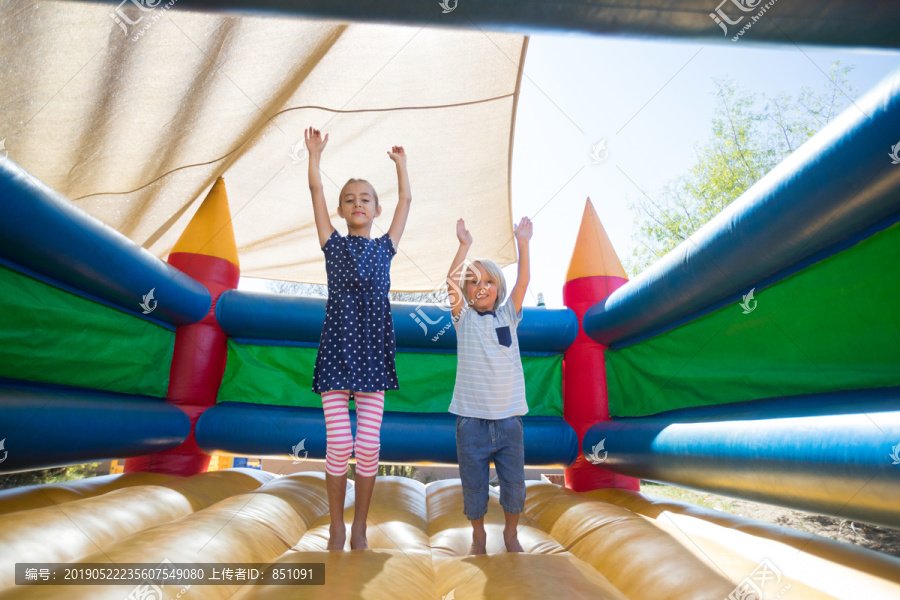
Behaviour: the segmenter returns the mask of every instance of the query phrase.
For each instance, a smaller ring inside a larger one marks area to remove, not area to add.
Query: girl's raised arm
[[[391,151],[388,152],[389,157],[395,162],[397,170],[398,180],[399,202],[390,227],[388,233],[392,241],[395,251],[398,249],[399,243],[405,228],[410,209],[411,197],[409,179],[407,169],[407,159],[405,151],[402,146],[393,146]]]
[[[305,142],[309,155],[309,167],[308,171],[309,187],[311,192],[314,215],[320,246],[324,246],[335,229],[331,223],[324,194],[320,171],[320,162],[322,153],[328,141],[328,134],[323,139],[319,130],[309,127],[304,134]]]
[[[533,227],[531,222],[527,217],[523,217],[518,225],[514,230],[517,243],[519,256],[518,261],[517,278],[516,283],[510,294],[510,299],[513,303],[517,315],[521,311],[522,305],[530,279],[529,241],[532,236]]]

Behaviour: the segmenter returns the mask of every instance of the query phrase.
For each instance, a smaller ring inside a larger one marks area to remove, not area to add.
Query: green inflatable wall
[[[174,342],[174,332],[143,319],[81,297],[0,265],[0,376],[9,378],[160,397],[166,396]],[[139,304],[141,298],[135,298],[135,307]]]
[[[748,315],[736,302],[648,340],[619,350],[605,352],[611,415],[619,417],[642,416],[685,407],[720,404],[782,396],[900,385],[900,343],[896,337],[900,327],[900,278],[897,263],[900,253],[900,224],[896,224],[847,249],[755,293],[756,306]]]
[[[313,370],[317,349],[303,347],[246,345],[229,340],[226,372],[218,396],[218,402],[230,401],[277,405],[321,408],[321,397],[311,391]],[[450,403],[456,372],[456,354],[398,352],[396,358],[396,364],[400,390],[386,392],[385,411],[446,413]],[[545,356],[522,356],[529,412],[527,416],[562,416],[562,355]]]

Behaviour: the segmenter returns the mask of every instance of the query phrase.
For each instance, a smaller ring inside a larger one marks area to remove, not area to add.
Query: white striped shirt
[[[456,324],[458,347],[458,363],[455,386],[449,412],[461,416],[488,419],[499,419],[526,414],[528,410],[526,399],[524,378],[517,336],[517,325],[521,318],[521,311],[517,316],[513,303],[508,299],[494,314],[479,314],[471,307],[464,307]],[[508,327],[511,340],[510,347],[502,345],[498,337],[497,328]]]

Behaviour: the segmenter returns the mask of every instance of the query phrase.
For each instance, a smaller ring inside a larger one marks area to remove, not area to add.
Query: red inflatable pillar
[[[563,383],[564,417],[576,432],[580,449],[585,432],[597,422],[609,420],[608,399],[604,355],[606,347],[590,339],[583,330],[582,321],[587,310],[627,282],[627,277],[589,198],[588,198],[563,290],[563,303],[577,314],[579,331],[575,341],[565,353],[563,361]],[[580,452],[576,462],[565,470],[566,487],[578,492],[611,487],[639,490],[639,480],[609,472],[588,462]]]
[[[237,287],[240,272],[236,246],[224,181],[220,176],[173,248],[167,260],[170,264],[204,284],[209,290],[212,297],[212,305],[207,315],[200,322],[176,328],[175,345],[170,372],[167,401],[183,410],[190,417],[192,426],[190,435],[180,446],[165,452],[125,460],[125,472],[147,471],[187,476],[207,471],[211,457],[200,449],[196,442],[194,429],[201,414],[215,403],[224,372],[227,352],[227,336],[220,328],[215,317],[215,308],[218,299],[223,292]]]

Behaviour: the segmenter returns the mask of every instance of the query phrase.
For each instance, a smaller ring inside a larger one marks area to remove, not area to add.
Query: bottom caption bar
[[[174,586],[247,584],[258,585],[325,585],[325,563],[274,564],[270,563],[174,563],[165,561],[159,564],[141,563],[15,563],[15,585],[170,585]]]

